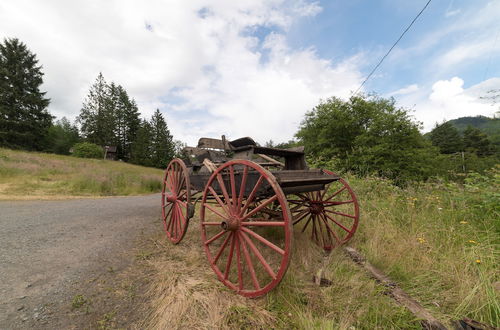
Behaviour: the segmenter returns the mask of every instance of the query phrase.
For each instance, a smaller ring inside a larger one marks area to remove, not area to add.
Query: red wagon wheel
[[[165,172],[165,176],[163,181],[162,196],[162,218],[167,236],[174,244],[179,243],[185,235],[188,225],[189,219],[192,215],[190,203],[191,199],[190,182],[187,168],[183,161],[179,159],[173,159],[169,164]]]
[[[245,160],[233,160],[222,165],[212,174],[205,187],[200,210],[202,242],[208,259],[212,268],[220,280],[229,288],[246,297],[257,297],[265,294],[278,285],[285,273],[289,263],[292,240],[292,232],[291,217],[285,196],[273,175],[258,164]],[[263,218],[260,211],[272,203],[279,203],[281,212],[272,218]]]
[[[297,194],[289,198],[288,201],[291,205],[290,211],[294,217],[293,224],[298,224],[302,226],[302,232],[308,231],[311,235],[311,239],[321,246],[326,250],[330,250],[338,246],[347,242],[354,234],[357,228],[359,219],[359,206],[355,193],[344,179],[340,178],[339,179],[325,186],[325,190]],[[335,175],[332,171],[323,170],[324,174]]]

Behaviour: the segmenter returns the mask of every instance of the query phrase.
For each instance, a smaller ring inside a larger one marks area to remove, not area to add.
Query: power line
[[[412,26],[419,17],[425,10],[428,6],[432,0],[428,0],[428,1],[422,9],[412,21],[409,25],[400,36],[397,40],[388,51],[382,58],[365,79],[358,88],[354,94],[357,94],[358,92],[366,82],[373,74],[391,52],[393,49],[403,37]]]

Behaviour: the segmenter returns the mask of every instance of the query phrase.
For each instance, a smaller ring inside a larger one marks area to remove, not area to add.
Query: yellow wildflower
[[[480,259],[476,259],[475,262],[479,264],[480,262],[481,264],[481,260]]]

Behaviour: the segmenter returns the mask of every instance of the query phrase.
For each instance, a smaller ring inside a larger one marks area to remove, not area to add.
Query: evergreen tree
[[[484,156],[491,155],[493,150],[491,143],[488,138],[486,134],[479,129],[471,126],[468,126],[464,132],[464,138],[463,138],[465,150],[475,153],[479,156]]]
[[[131,162],[135,164],[146,166],[152,166],[151,147],[152,133],[152,129],[149,121],[143,120],[140,125],[136,135],[136,138],[134,142],[131,147]]]
[[[114,109],[114,102],[116,102],[116,95],[112,95],[115,91],[110,88],[100,72],[95,82],[91,87],[81,109],[80,114],[77,119],[81,126],[82,136],[90,142],[103,146],[106,145],[113,145],[116,141],[114,131],[115,118]]]
[[[115,106],[115,116],[116,120],[115,127],[115,132],[118,150],[118,158],[126,160],[130,159],[131,150],[131,146],[136,137],[137,132],[141,123],[140,121],[138,108],[134,100],[129,98],[128,94],[122,86],[118,86],[116,90],[117,96],[117,102]]]
[[[48,132],[46,145],[47,145],[46,151],[58,154],[62,154],[66,155],[70,154],[69,150],[80,140],[79,136],[78,129],[76,125],[72,125],[70,121],[64,116],[63,118],[57,121],[54,125],[49,128]]]
[[[463,146],[462,139],[457,129],[449,122],[444,123],[440,125],[436,124],[435,128],[429,133],[430,139],[433,145],[438,147],[441,153],[446,154],[450,154],[463,151]]]
[[[158,108],[153,115],[150,122],[151,127],[152,131],[151,150],[151,154],[152,166],[160,168],[165,168],[168,164],[175,156],[175,144],[168,128],[165,120]]]
[[[131,161],[136,164],[161,168],[165,168],[170,161],[175,157],[178,146],[171,135],[166,122],[161,112],[157,109],[150,120],[150,121],[143,120],[137,132],[136,138],[132,146],[132,154]]]
[[[43,74],[37,60],[36,55],[31,52],[24,43],[20,42],[17,38],[4,40],[0,45],[0,145],[13,148],[20,148],[32,150],[41,150],[48,130],[52,123],[52,117],[47,110],[50,101],[40,89],[43,82]]]
[[[139,116],[139,111],[137,105],[133,99],[131,99],[126,91],[123,87],[112,82],[107,84],[101,72],[95,82],[91,87],[81,110],[78,120],[81,125],[82,135],[89,141],[102,146],[107,145],[117,145],[118,159],[129,160],[131,152],[131,146],[136,137],[137,132],[141,123]]]

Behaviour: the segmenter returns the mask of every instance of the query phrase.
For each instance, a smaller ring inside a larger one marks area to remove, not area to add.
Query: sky
[[[426,3],[428,0],[351,0],[347,1],[269,0],[157,1],[103,0],[15,0],[0,0],[0,38],[19,38],[36,55],[44,73],[44,83],[41,88],[51,100],[49,111],[58,118],[75,119],[92,84],[101,71],[107,81],[122,85],[137,102],[143,118],[149,118],[157,108],[162,112],[175,139],[194,145],[200,137],[219,137],[224,134],[229,140],[249,135],[262,144],[267,141],[283,142],[293,138],[306,112],[330,97],[349,98]],[[409,109],[415,121],[422,122],[422,132],[428,131],[438,123],[463,116],[494,115],[499,107],[482,98],[490,90],[500,88],[500,0],[433,0],[424,12],[360,91],[395,98],[397,105]]]

